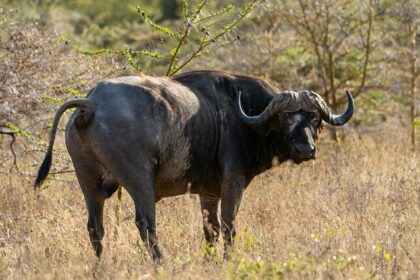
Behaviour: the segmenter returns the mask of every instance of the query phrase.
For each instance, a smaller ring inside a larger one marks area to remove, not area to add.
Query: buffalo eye
[[[318,125],[320,119],[319,118],[318,114],[313,112],[309,114],[310,122],[311,124],[316,126],[317,125]]]
[[[311,124],[316,125],[318,125],[319,121],[319,118],[317,117],[315,117],[311,119]]]
[[[294,121],[291,114],[289,113],[284,113],[283,117],[284,119],[287,123],[288,124],[290,125],[293,124]]]

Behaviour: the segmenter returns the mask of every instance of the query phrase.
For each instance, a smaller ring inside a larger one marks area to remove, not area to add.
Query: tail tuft
[[[34,189],[36,189],[40,188],[43,182],[47,176],[50,170],[52,161],[52,150],[48,150],[48,151],[44,159],[42,164],[39,169],[37,177],[34,184]]]

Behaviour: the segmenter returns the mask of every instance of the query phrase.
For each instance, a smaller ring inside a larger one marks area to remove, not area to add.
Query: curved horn
[[[253,126],[258,126],[263,124],[266,123],[275,111],[273,107],[274,99],[273,99],[260,115],[256,116],[248,116],[244,111],[242,107],[241,100],[241,91],[238,91],[238,93],[235,107],[238,115],[243,122],[248,125]]]
[[[326,122],[334,126],[340,126],[348,122],[351,118],[353,114],[354,110],[354,102],[353,98],[351,94],[347,89],[346,92],[348,99],[347,110],[346,108],[345,112],[340,115],[337,115],[331,114],[328,109],[328,112],[323,118]]]

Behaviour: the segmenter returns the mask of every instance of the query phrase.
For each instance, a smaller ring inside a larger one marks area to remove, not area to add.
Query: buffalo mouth
[[[315,159],[313,158],[300,158],[292,157],[291,159],[294,163],[299,164],[303,162],[308,161],[312,159]]]

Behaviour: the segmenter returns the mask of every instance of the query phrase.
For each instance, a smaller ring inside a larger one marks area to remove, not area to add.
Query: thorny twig
[[[12,139],[10,142],[9,147],[11,152],[13,156],[13,165],[10,170],[11,172],[14,166],[19,173],[19,169],[17,163],[17,157],[15,152],[13,148],[13,145],[16,141],[15,132],[7,131],[1,131],[0,129],[0,134],[9,135]],[[0,122],[0,128],[6,127],[3,122]]]

